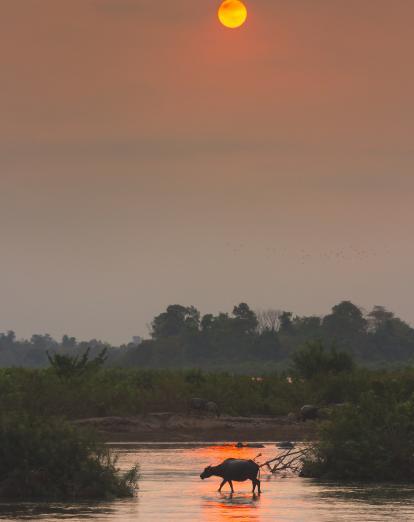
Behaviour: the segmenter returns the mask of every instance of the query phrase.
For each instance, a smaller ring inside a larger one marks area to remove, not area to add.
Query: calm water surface
[[[136,521],[172,521],[176,522],[261,521],[326,522],[343,521],[350,522],[399,521],[414,521],[414,486],[340,486],[333,484],[318,484],[306,479],[291,477],[271,477],[265,472],[262,476],[262,494],[260,498],[252,497],[250,483],[235,483],[235,494],[231,496],[228,491],[221,494],[216,492],[221,479],[214,477],[205,481],[199,480],[199,474],[206,465],[216,464],[229,457],[251,458],[262,452],[261,462],[276,455],[278,451],[273,444],[267,444],[265,449],[239,449],[222,445],[211,446],[175,445],[120,445],[115,448],[120,458],[119,463],[122,468],[127,468],[139,461],[141,468],[140,488],[135,498],[116,502],[73,504],[0,504],[0,520],[83,521],[87,520],[123,522]]]

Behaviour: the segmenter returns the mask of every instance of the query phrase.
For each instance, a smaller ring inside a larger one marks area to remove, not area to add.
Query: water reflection
[[[99,516],[109,517],[115,513],[115,509],[113,505],[106,503],[79,503],[75,504],[39,503],[0,503],[0,518],[3,520],[9,518],[24,520],[44,520],[51,517],[60,519],[67,518],[87,519],[92,517]]]
[[[218,497],[203,497],[203,519],[207,522],[213,521],[215,522],[231,520],[258,522],[260,520],[258,510],[258,504],[260,501],[260,497],[252,494],[248,495],[233,494],[218,494]]]
[[[195,448],[189,451],[189,454],[198,458],[202,458],[206,461],[217,464],[228,458],[253,459],[262,453],[262,449],[252,448],[238,448],[233,444],[225,444],[223,445],[219,445]],[[279,451],[275,447],[274,451],[275,455]]]
[[[79,502],[70,504],[60,503],[33,502],[31,503],[0,503],[0,519],[12,521],[17,520],[24,520],[41,521],[46,520],[50,521],[71,520],[76,521],[91,520],[130,520],[137,519],[138,515],[136,499],[128,499],[114,502]],[[123,517],[119,519],[120,513],[123,513]]]
[[[337,483],[327,482],[320,482],[317,484],[319,491],[317,496],[329,500],[346,501],[363,502],[377,505],[386,504],[390,502],[399,502],[397,503],[413,502],[414,498],[414,485],[400,484],[393,485],[389,484],[372,484],[366,485],[358,483],[343,485]]]
[[[234,483],[235,495],[226,490],[223,494],[216,493],[221,480],[217,478],[201,481],[198,474],[209,464],[217,464],[228,457],[243,458],[254,458],[258,453],[262,453],[261,462],[276,455],[279,451],[273,444],[266,445],[265,449],[237,448],[230,445],[203,446],[187,445],[159,445],[152,447],[148,445],[123,445],[118,448],[120,466],[125,470],[136,462],[140,462],[142,479],[136,498],[113,502],[66,504],[24,503],[18,504],[0,503],[0,519],[7,521],[26,520],[56,522],[69,519],[74,522],[87,520],[95,522],[192,522],[196,521],[209,522],[245,521],[260,522],[272,521],[284,522],[355,522],[414,521],[414,486],[363,486],[358,484],[344,485],[317,482],[288,475],[284,478],[263,473],[262,478],[263,494],[259,497],[252,495],[250,482]]]

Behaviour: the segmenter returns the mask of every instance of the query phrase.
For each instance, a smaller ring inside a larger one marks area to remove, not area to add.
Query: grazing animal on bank
[[[192,398],[190,401],[190,410],[202,414],[209,414],[214,415],[218,417],[220,416],[218,405],[214,402],[199,398]]]
[[[300,413],[300,417],[302,421],[313,420],[317,419],[319,416],[319,409],[317,406],[311,405],[305,405],[301,408]]]
[[[292,449],[295,447],[295,443],[290,441],[281,441],[276,444],[277,447],[281,449]]]
[[[203,480],[212,476],[217,476],[223,479],[218,491],[221,492],[224,485],[228,482],[232,493],[234,492],[232,481],[243,482],[247,480],[252,480],[253,492],[254,493],[257,486],[258,494],[261,494],[261,484],[258,476],[260,476],[260,468],[258,464],[252,460],[248,460],[229,458],[219,465],[217,466],[210,466],[206,467],[199,477]]]

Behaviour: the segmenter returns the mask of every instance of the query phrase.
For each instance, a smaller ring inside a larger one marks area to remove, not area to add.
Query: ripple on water
[[[252,496],[249,483],[235,484],[236,493],[232,495],[227,491],[220,494],[216,492],[220,479],[214,478],[204,481],[199,480],[199,474],[206,465],[219,463],[227,457],[253,458],[260,452],[262,461],[275,455],[278,451],[272,443],[260,450],[245,448],[240,449],[227,445],[145,445],[122,445],[116,448],[121,468],[126,469],[138,461],[141,467],[140,488],[135,498],[111,502],[66,504],[40,503],[0,504],[0,519],[12,521],[19,520],[42,520],[53,522],[65,520],[78,521],[90,520],[97,521],[130,522],[134,521],[193,522],[245,521],[256,522],[269,521],[288,522],[353,522],[414,521],[414,487],[409,485],[375,485],[371,486],[316,483],[306,479],[273,477],[263,473],[262,480],[263,496]]]

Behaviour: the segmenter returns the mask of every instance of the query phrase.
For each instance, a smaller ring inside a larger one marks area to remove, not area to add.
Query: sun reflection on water
[[[239,448],[234,445],[226,444],[228,445],[222,445],[202,447],[191,450],[191,456],[201,457],[211,461],[210,463],[219,463],[228,458],[253,459],[261,453],[261,448],[249,448],[245,447]]]
[[[206,487],[206,483],[200,483],[198,488],[202,501],[202,520],[208,522],[215,522],[231,520],[256,522],[260,521],[259,510],[263,503],[262,496],[251,494],[251,485],[250,481],[243,483],[234,483],[236,493],[232,494],[230,492],[213,494],[221,479],[216,478],[217,484],[211,483],[215,478],[209,480],[211,484],[212,495],[209,496],[205,495]],[[225,444],[227,445],[221,445],[197,448],[191,452],[193,457],[200,458],[205,460],[206,465],[216,465],[229,458],[252,459],[256,458],[260,453],[260,448],[239,448],[234,445]]]
[[[258,511],[259,503],[261,501],[260,497],[256,495],[238,494],[231,495],[233,494],[220,495],[218,494],[217,498],[204,498],[202,506],[202,514],[204,522],[216,522],[230,520],[247,521],[257,522],[260,520]]]
[[[244,483],[234,483],[235,493],[231,495],[227,484],[221,495],[217,490],[221,480],[217,477],[202,481],[199,476],[204,467],[218,464],[227,458],[253,458],[262,453],[258,461],[263,462],[277,455],[278,449],[273,442],[264,448],[237,448],[233,445],[227,444],[200,447],[193,444],[123,446],[117,449],[120,469],[126,470],[138,461],[141,468],[141,479],[136,497],[112,502],[72,504],[43,503],[19,504],[0,504],[0,519],[11,522],[21,520],[41,522],[63,522],[69,519],[73,522],[89,521],[94,522],[160,522],[226,522],[230,521],[241,522],[361,522],[389,522],[414,520],[414,487],[410,485],[362,487],[356,484],[324,484],[293,476],[272,476],[264,470],[261,478],[263,492],[261,496],[252,496],[250,480]]]

